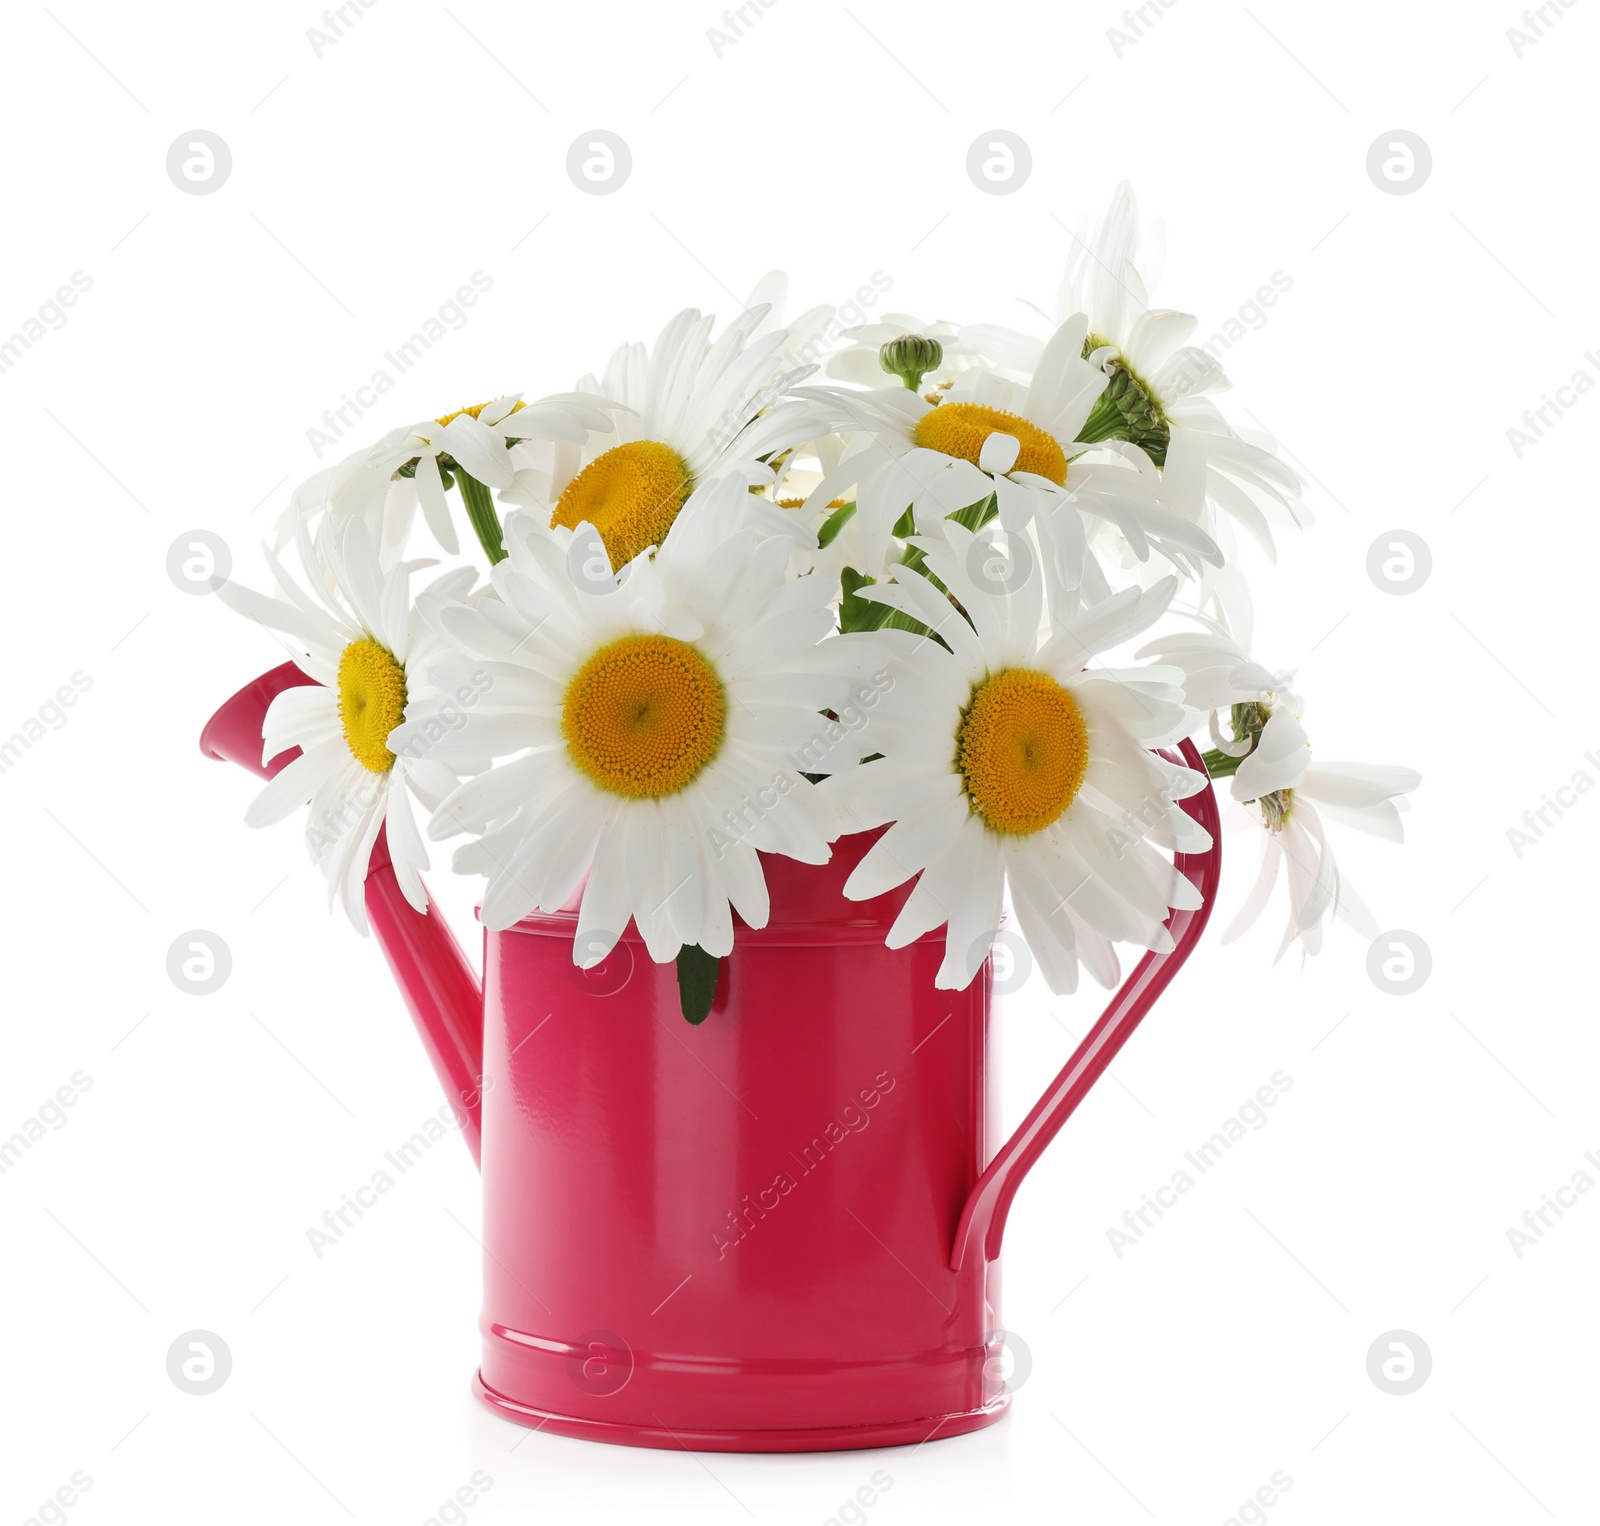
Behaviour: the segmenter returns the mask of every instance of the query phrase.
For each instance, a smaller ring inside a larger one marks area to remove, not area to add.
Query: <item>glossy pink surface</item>
[[[935,990],[943,932],[896,952],[882,944],[904,892],[861,904],[844,900],[840,887],[872,838],[844,838],[826,867],[764,858],[773,914],[761,931],[741,926],[709,1019],[693,1028],[680,1018],[674,969],[652,964],[631,926],[604,964],[584,974],[571,964],[575,912],[530,917],[513,930],[489,935],[481,1011],[464,961],[438,916],[420,917],[404,903],[385,864],[369,877],[368,909],[451,1100],[481,1092],[485,1274],[479,1395],[507,1417],[561,1434],[637,1445],[747,1451],[829,1449],[923,1441],[991,1424],[1010,1402],[999,1369],[998,1248],[1015,1188],[1195,945],[1214,895],[1219,851],[1179,862],[1207,895],[1206,909],[1174,916],[1175,953],[1145,958],[1016,1134],[998,1152],[992,1076],[986,1065],[991,1002],[988,966],[964,993]],[[243,730],[254,702],[259,770],[260,681],[230,702],[206,731],[206,751],[246,761],[242,743],[213,734],[225,714]],[[1185,807],[1215,833],[1215,801],[1208,790]]]
[[[631,930],[601,967],[584,975],[572,966],[573,915],[536,916],[489,940],[484,1104],[485,1272],[483,1390],[560,1429],[569,1417],[619,1439],[700,1447],[845,1446],[920,1439],[994,1419],[1006,1398],[985,1372],[997,1313],[987,1305],[984,1267],[958,1275],[947,1264],[960,1212],[994,1140],[984,1064],[990,1006],[986,976],[965,993],[936,992],[937,939],[894,953],[881,945],[902,897],[852,904],[839,891],[867,841],[844,841],[825,868],[767,860],[773,917],[762,931],[741,927],[710,1018],[694,1029],[680,1018],[674,969],[654,965]]]

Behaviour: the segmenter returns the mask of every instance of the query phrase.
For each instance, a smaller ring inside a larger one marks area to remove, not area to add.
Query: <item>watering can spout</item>
[[[480,1111],[483,1076],[483,1008],[481,983],[430,896],[426,915],[417,912],[404,897],[392,868],[385,837],[381,833],[371,854],[364,895],[369,922],[406,1001],[435,1072],[457,1116],[475,1162],[480,1155]],[[239,764],[259,776],[271,778],[298,755],[294,749],[263,762],[262,724],[271,701],[284,689],[313,682],[292,663],[285,663],[241,689],[217,711],[203,730],[200,747],[207,756]]]

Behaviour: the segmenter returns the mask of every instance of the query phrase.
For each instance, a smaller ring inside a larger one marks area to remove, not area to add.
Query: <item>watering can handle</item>
[[[1106,1008],[1042,1098],[986,1168],[971,1191],[959,1221],[951,1253],[951,1268],[958,1271],[975,1248],[987,1262],[997,1259],[1010,1205],[1022,1180],[1159,997],[1200,939],[1212,911],[1220,875],[1220,833],[1215,793],[1209,783],[1204,791],[1182,802],[1182,808],[1211,834],[1212,846],[1202,854],[1176,854],[1175,867],[1196,885],[1202,902],[1196,910],[1173,910],[1166,923],[1175,944],[1169,952],[1146,954]],[[1198,773],[1206,772],[1201,756],[1191,741],[1181,743],[1181,760]],[[1162,752],[1172,762],[1180,760],[1166,749]]]
[[[381,830],[370,857],[363,895],[369,922],[407,1005],[433,1069],[460,1122],[461,1131],[476,1164],[481,1161],[481,1097],[487,1084],[483,1072],[483,997],[481,980],[430,894],[427,898],[427,912],[419,915],[406,898],[393,869],[385,833]]]
[[[430,896],[426,914],[420,914],[406,901],[393,869],[385,835],[381,830],[372,848],[364,891],[368,919],[402,992],[437,1077],[461,1120],[461,1131],[475,1161],[479,1160],[483,1046],[482,990],[479,979]],[[285,689],[315,682],[290,661],[261,676],[232,696],[205,725],[200,748],[208,757],[235,763],[260,776],[272,778],[300,753],[296,748],[264,760],[261,724],[273,699]]]

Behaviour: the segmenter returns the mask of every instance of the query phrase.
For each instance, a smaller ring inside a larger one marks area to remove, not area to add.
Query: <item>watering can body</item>
[[[739,927],[708,1019],[692,1028],[680,1017],[675,968],[653,964],[631,925],[602,963],[585,972],[573,965],[574,907],[486,935],[482,990],[436,909],[421,917],[401,897],[380,838],[367,883],[368,914],[484,1174],[484,1355],[474,1389],[503,1416],[556,1433],[638,1445],[710,1450],[810,1450],[916,1443],[992,1424],[1006,1409],[997,1261],[1005,1216],[1021,1178],[1125,1040],[1199,935],[1215,888],[1216,852],[1180,863],[1206,895],[1201,911],[1173,914],[1178,953],[1146,958],[1020,1128],[1000,1147],[992,1062],[990,967],[960,993],[935,989],[943,932],[894,951],[883,945],[906,889],[864,903],[846,900],[841,887],[873,837],[842,838],[827,866],[763,857],[773,911],[765,928]],[[260,718],[273,692],[305,678],[289,664],[243,690],[212,720],[201,745],[211,754],[261,766]],[[1195,802],[1202,824],[1216,825],[1209,791]]]
[[[993,1110],[986,1092],[987,982],[957,994],[934,989],[941,948],[925,941],[895,953],[882,945],[896,907],[849,903],[840,887],[863,846],[852,842],[827,866],[766,863],[774,914],[763,930],[740,927],[710,1016],[696,1029],[683,1023],[673,967],[655,965],[631,931],[599,967],[580,973],[571,962],[576,915],[539,916],[487,939],[483,1136],[485,1287],[480,1394],[498,1408],[556,1431],[668,1446],[758,1449],[879,1445],[972,1428],[998,1416],[1005,1403],[989,1341],[999,1322],[982,1264],[952,1270],[949,1255],[964,1204],[987,1159]]]

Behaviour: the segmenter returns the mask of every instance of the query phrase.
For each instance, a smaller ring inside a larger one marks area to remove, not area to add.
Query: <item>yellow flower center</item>
[[[1089,757],[1087,726],[1071,694],[1051,677],[1028,669],[1008,669],[976,684],[956,736],[957,759],[972,806],[988,827],[1000,834],[1028,835],[1047,828],[1065,812],[1083,784]]]
[[[338,711],[346,742],[353,756],[371,772],[388,773],[396,758],[387,746],[387,738],[403,718],[407,697],[405,669],[384,646],[369,637],[348,644],[341,655],[337,669]]]
[[[490,406],[490,402],[484,402],[457,410],[444,416],[437,418],[435,422],[444,427],[463,414],[477,419],[484,408]],[[512,406],[512,413],[522,410],[526,405],[520,400]]]
[[[551,527],[574,528],[585,521],[593,525],[600,536],[616,571],[651,546],[659,546],[693,487],[686,463],[669,445],[652,441],[634,441],[608,449],[575,476],[562,493],[551,518]]]
[[[634,799],[660,798],[685,788],[717,754],[725,733],[726,699],[715,669],[692,645],[668,636],[627,635],[597,650],[570,680],[563,699],[562,731],[572,762],[603,790]]]
[[[944,402],[925,414],[914,429],[914,444],[978,464],[983,445],[992,433],[1012,435],[1019,440],[1020,452],[1011,470],[1035,474],[1062,486],[1067,478],[1067,459],[1059,442],[1050,434],[1018,415],[972,402]]]

